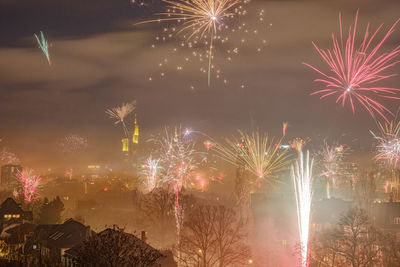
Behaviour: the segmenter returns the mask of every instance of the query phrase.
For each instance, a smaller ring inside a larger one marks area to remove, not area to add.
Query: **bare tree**
[[[240,221],[236,213],[233,209],[222,206],[218,206],[198,205],[191,213],[187,215],[181,234],[180,242],[177,248],[179,257],[182,263],[188,266],[199,266],[203,267],[224,266],[244,266],[247,262],[250,256],[250,252],[246,242],[245,226]]]
[[[353,267],[372,266],[379,261],[380,251],[379,245],[380,234],[372,225],[365,211],[359,208],[354,208],[350,210],[340,219],[338,224],[341,229],[338,234],[341,245],[340,249],[340,253],[346,260],[347,264]]]
[[[382,252],[382,265],[385,266],[400,266],[400,242],[397,240],[395,235],[391,234],[385,234],[384,237],[382,247],[383,245]]]
[[[174,240],[175,227],[174,214],[173,207],[174,209],[174,197],[172,193],[165,189],[161,188],[157,188],[148,194],[144,196],[141,202],[141,207],[142,213],[145,219],[146,227],[149,227],[155,239],[154,241],[160,246],[166,246],[169,240]]]
[[[340,246],[341,244],[339,240],[340,238],[339,232],[337,228],[333,228],[331,229],[327,229],[322,231],[312,238],[310,243],[311,247],[311,251],[310,264],[312,266],[328,266],[332,267],[337,266],[344,266],[344,258],[340,254]]]
[[[369,219],[365,210],[358,208],[353,208],[341,217],[337,226],[332,229],[324,231],[312,240],[312,246],[311,250],[312,256],[312,266],[348,266],[357,267],[378,266],[382,261],[382,235],[372,224]]]

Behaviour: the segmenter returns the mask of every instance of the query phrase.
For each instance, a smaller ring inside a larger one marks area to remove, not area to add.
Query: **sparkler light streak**
[[[40,39],[35,33],[34,35],[40,48],[44,54],[47,60],[49,65],[51,66],[50,55],[49,56],[48,44],[47,40],[46,40],[42,31],[40,31]]]
[[[115,124],[117,124],[121,123],[126,137],[130,134],[129,133],[124,120],[127,116],[135,110],[136,106],[136,101],[133,101],[129,103],[124,103],[120,106],[114,108],[108,109],[105,111],[108,116],[109,114],[109,118],[116,119]]]
[[[299,151],[299,157],[294,166],[292,165],[291,171],[291,175],[293,182],[297,208],[298,226],[301,250],[301,265],[305,267],[308,266],[308,248],[309,230],[310,218],[312,195],[312,176],[313,160],[309,158],[309,151],[307,151],[305,159],[302,151]]]
[[[239,131],[241,138],[226,139],[227,146],[223,146],[218,143],[213,149],[221,159],[235,166],[245,166],[256,178],[251,184],[260,184],[263,180],[269,182],[274,179],[276,173],[285,169],[289,161],[289,155],[286,150],[280,151],[279,149],[283,138],[277,140],[276,142],[274,138],[269,138],[268,134],[260,135],[259,132],[254,132],[250,135]]]
[[[75,153],[83,150],[87,148],[88,144],[87,140],[85,137],[74,134],[69,134],[64,137],[60,140],[59,145],[64,153]]]
[[[380,41],[374,47],[373,44],[375,38],[382,26],[382,23],[372,35],[369,34],[369,24],[367,25],[363,40],[357,49],[356,44],[356,35],[358,16],[358,10],[357,12],[353,28],[349,27],[349,32],[346,40],[344,40],[342,27],[341,14],[339,14],[340,32],[340,40],[332,33],[333,50],[328,49],[326,50],[321,49],[313,42],[314,47],[323,60],[329,67],[329,71],[323,71],[306,63],[304,63],[323,77],[314,80],[325,84],[323,88],[312,93],[311,95],[319,94],[321,99],[333,95],[337,96],[336,103],[340,103],[343,107],[346,103],[350,104],[353,114],[355,113],[355,102],[359,103],[368,111],[371,116],[375,118],[375,113],[378,114],[387,121],[386,114],[394,115],[387,107],[380,103],[378,99],[400,99],[397,95],[399,89],[383,87],[375,83],[382,81],[394,76],[394,74],[383,74],[383,72],[388,70],[394,66],[399,62],[398,58],[400,51],[400,45],[388,52],[380,52],[383,44],[392,34],[399,20],[396,21]]]
[[[39,190],[41,186],[41,179],[39,175],[37,175],[33,174],[33,170],[31,169],[26,169],[28,170],[21,171],[16,174],[17,186],[14,195],[20,196],[24,199],[25,203],[30,203],[38,198],[40,194]]]
[[[144,185],[146,189],[147,192],[150,192],[157,187],[158,181],[159,176],[158,175],[159,169],[160,171],[162,167],[159,165],[160,159],[153,159],[151,155],[150,156],[146,161],[142,173],[144,177]]]

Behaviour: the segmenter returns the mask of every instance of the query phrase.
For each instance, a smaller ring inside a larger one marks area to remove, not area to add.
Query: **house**
[[[383,203],[374,203],[372,207],[372,218],[375,225],[385,233],[390,233],[395,234],[398,240],[400,240],[400,202],[385,202]]]
[[[51,263],[58,264],[64,262],[65,257],[64,256],[65,251],[88,239],[94,232],[90,230],[90,227],[84,225],[79,222],[72,219],[69,219],[62,224],[44,225],[38,225],[35,230],[31,238],[25,243],[25,251],[27,254],[31,254],[39,258],[48,258]]]
[[[84,251],[83,255],[87,258],[89,267],[92,264],[112,266],[117,263],[123,266],[137,266],[138,263],[140,266],[165,267],[175,267],[177,266],[171,251],[160,251],[154,248],[145,242],[146,238],[144,232],[142,232],[141,239],[132,234],[124,232],[123,230],[114,228],[108,228],[91,237],[87,244],[81,243],[64,252],[64,257],[67,259],[64,261],[66,266],[76,266],[76,260],[81,251]]]
[[[0,209],[0,225],[1,229],[2,229],[12,224],[21,224],[27,222],[32,222],[33,220],[33,216],[32,211],[24,211],[21,207],[12,197],[8,198],[1,204]]]
[[[312,224],[313,230],[318,231],[334,226],[338,223],[340,219],[346,212],[352,208],[354,204],[353,202],[335,198],[329,199],[323,199],[319,201],[314,202],[313,205]]]
[[[12,224],[4,228],[3,229],[0,235],[0,239],[5,241],[10,249],[10,251],[12,251],[14,255],[24,253],[24,247],[25,243],[29,236],[31,236],[36,226],[34,224],[28,223],[24,223],[22,224]]]

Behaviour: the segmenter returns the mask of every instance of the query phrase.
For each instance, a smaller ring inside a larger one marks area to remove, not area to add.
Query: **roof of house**
[[[34,224],[28,223],[20,223],[18,224],[12,224],[8,226],[3,229],[0,235],[0,238],[8,240],[7,241],[7,243],[17,244],[18,243],[23,243],[25,239],[25,236],[30,234],[33,233],[36,226]]]
[[[62,224],[38,225],[35,229],[34,233],[32,237],[27,243],[27,249],[31,249],[33,244],[39,242],[44,246],[50,248],[70,248],[76,245],[81,243],[87,239],[88,235],[94,233],[94,232],[90,230],[90,227],[84,225],[79,222],[72,219],[69,219]]]
[[[20,205],[16,203],[16,202],[13,198],[9,197],[1,204],[0,209],[0,214],[23,214],[24,212],[20,206]]]
[[[140,246],[143,246],[147,248],[148,249],[158,251],[158,250],[154,248],[134,235],[129,233],[124,232],[123,234],[128,238],[134,241],[134,242]],[[74,258],[78,255],[79,250],[82,248],[83,244],[83,242],[75,246],[70,249],[66,250],[64,255],[67,257]],[[97,236],[101,236],[110,234],[114,232],[116,232],[116,230],[109,228],[106,229],[98,233],[97,232]]]
[[[62,224],[53,226],[48,233],[46,242],[48,247],[70,248],[86,239],[89,233],[90,229],[81,223],[72,219],[69,219]]]

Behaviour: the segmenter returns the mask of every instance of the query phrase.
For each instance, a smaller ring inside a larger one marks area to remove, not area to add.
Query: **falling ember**
[[[205,142],[203,143],[206,149],[209,150],[215,146],[215,145],[217,145],[209,140],[205,140],[207,141],[203,141]]]
[[[288,123],[287,122],[283,122],[282,132],[283,136],[286,136],[286,132],[288,125]]]
[[[387,121],[386,114],[393,115],[391,111],[378,100],[382,98],[395,99],[400,99],[397,95],[400,89],[382,87],[375,84],[378,82],[394,76],[394,74],[383,74],[381,73],[388,70],[399,62],[397,58],[400,52],[400,45],[390,51],[379,53],[385,41],[391,36],[399,20],[396,21],[380,41],[374,47],[372,44],[382,25],[371,35],[369,35],[369,23],[360,46],[356,48],[356,34],[358,18],[358,12],[357,12],[353,28],[349,27],[349,32],[346,40],[344,40],[341,17],[339,13],[340,33],[340,40],[332,34],[333,49],[322,50],[314,42],[313,45],[323,60],[329,67],[329,71],[323,71],[306,63],[303,63],[312,69],[323,77],[314,80],[324,84],[323,88],[312,93],[312,95],[319,94],[321,99],[330,96],[336,96],[336,103],[340,103],[343,107],[347,102],[355,114],[355,102],[357,102],[366,109],[371,116],[375,118],[375,112]]]
[[[15,176],[16,176],[17,183],[17,187],[14,191],[14,196],[19,196],[23,198],[25,202],[26,203],[30,203],[35,200],[38,199],[39,195],[40,195],[39,190],[41,186],[41,179],[39,175],[35,175],[33,174],[33,170],[29,169],[27,170],[18,172]]]
[[[305,267],[308,266],[308,242],[309,236],[310,216],[312,196],[312,176],[313,160],[309,158],[309,151],[307,151],[305,159],[302,151],[299,151],[299,157],[294,166],[292,164],[291,175],[293,182],[297,208],[298,226],[299,236],[300,240],[301,254],[301,266]]]

